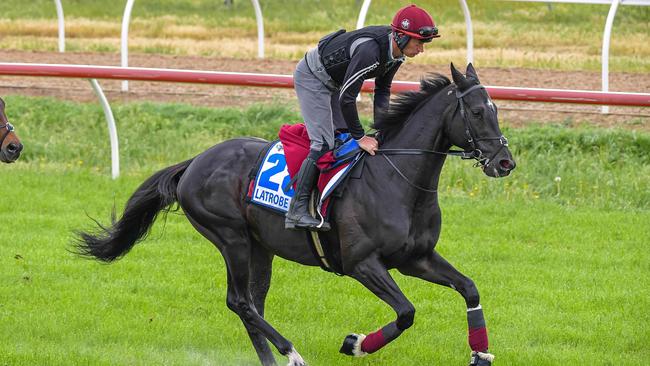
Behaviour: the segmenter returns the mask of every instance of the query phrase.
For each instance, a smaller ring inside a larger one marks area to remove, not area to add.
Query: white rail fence
[[[508,0],[506,1],[519,2],[533,2],[556,3],[567,3],[590,4],[599,4],[610,5],[604,28],[602,48],[601,49],[601,67],[602,79],[601,88],[603,92],[609,91],[609,54],[613,24],[619,5],[650,6],[650,0]],[[602,113],[609,113],[609,106],[602,106]]]
[[[122,80],[122,91],[128,91],[128,80],[166,81],[277,87],[293,87],[291,76],[283,75],[232,73],[162,69],[128,68],[128,32],[134,0],[127,0],[122,20],[121,41],[121,67],[103,67],[99,66],[23,64],[0,63],[0,75],[50,76],[88,78],[103,108],[108,127],[111,146],[112,175],[113,179],[119,177],[119,145],[114,118],[108,101],[95,77]],[[650,94],[638,93],[607,93],[609,89],[608,71],[609,61],[609,49],[613,22],[619,5],[650,6],[650,0],[507,0],[505,1],[560,3],[609,4],[610,8],[604,29],[602,53],[602,92],[546,89],[487,87],[493,99],[522,100],[528,101],[642,106],[650,106]],[[466,26],[467,62],[473,62],[473,27],[469,9],[466,0],[459,0],[464,16]],[[258,34],[258,58],[264,58],[264,35],[263,14],[258,0],[251,0],[255,11]],[[65,52],[65,27],[63,7],[60,0],[54,0],[58,19],[58,44],[60,52]],[[357,28],[363,27],[372,0],[364,0],[357,21]],[[393,91],[401,91],[417,89],[419,83],[399,82],[393,83]],[[363,85],[365,91],[372,90],[372,80]],[[602,113],[608,113],[608,106],[603,105]]]
[[[119,175],[119,146],[115,122],[108,102],[95,78],[109,79],[177,82],[268,87],[293,88],[293,78],[289,75],[262,74],[164,69],[78,65],[31,64],[19,63],[0,63],[0,75],[55,77],[84,78],[90,79],[91,83],[101,102],[107,121],[111,146],[112,176],[115,180]],[[602,104],[650,107],[650,94],[638,93],[608,93],[588,91],[518,88],[488,86],[487,89],[493,99],[518,100],[523,101],[590,104]],[[419,82],[394,81],[392,85],[392,92],[398,92],[419,89]],[[370,92],[374,91],[374,81],[366,80],[361,91]]]

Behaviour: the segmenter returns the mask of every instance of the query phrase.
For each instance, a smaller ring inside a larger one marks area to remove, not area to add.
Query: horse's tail
[[[76,253],[83,256],[94,258],[106,262],[111,262],[123,256],[138,242],[144,239],[149,232],[152,225],[160,211],[169,211],[172,204],[177,201],[177,187],[181,177],[193,159],[186,161],[164,169],[157,172],[140,185],[129,199],[122,216],[116,223],[114,210],[111,227],[105,227],[97,222],[99,228],[95,233],[83,232],[77,232]]]

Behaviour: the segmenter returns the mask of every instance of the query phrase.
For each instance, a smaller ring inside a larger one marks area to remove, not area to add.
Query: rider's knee
[[[308,157],[316,161],[331,149],[328,142],[323,142],[321,147],[320,149],[316,149],[310,148],[309,152]]]

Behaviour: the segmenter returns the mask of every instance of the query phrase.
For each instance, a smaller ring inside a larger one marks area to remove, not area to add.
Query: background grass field
[[[474,28],[475,61],[478,67],[524,67],[572,70],[600,70],[603,31],[608,10],[606,5],[524,3],[505,1],[478,0],[469,2]],[[166,0],[139,0],[134,3],[129,43],[131,52],[249,58],[257,57],[257,33],[254,12],[250,1],[236,0],[230,8],[221,1],[203,0],[186,1]],[[268,58],[297,59],[324,34],[340,28],[354,29],[362,2],[347,0],[320,1],[288,0],[284,1],[261,1],[266,37],[266,53]],[[0,48],[6,49],[57,51],[57,24],[54,2],[47,0],[3,0],[0,4]],[[66,23],[67,51],[119,52],[121,19],[125,2],[109,6],[97,1],[63,1]],[[650,72],[650,6],[620,6],[616,17],[610,52],[610,71]],[[422,0],[417,3],[430,10],[443,36],[429,46],[432,51],[419,56],[412,62],[430,64],[447,64],[451,61],[461,64],[465,61],[465,25],[462,11],[457,0]],[[372,2],[365,24],[388,24],[397,8],[411,2],[378,0]]]
[[[0,365],[257,365],[256,357],[239,319],[225,307],[225,271],[222,258],[209,242],[200,237],[179,213],[155,224],[151,237],[119,262],[109,266],[81,259],[69,253],[73,230],[94,226],[88,215],[107,223],[113,205],[120,211],[132,191],[154,171],[191,156],[224,139],[247,134],[273,139],[280,124],[298,119],[294,111],[282,105],[218,110],[179,105],[129,104],[114,107],[121,141],[122,175],[116,182],[109,179],[109,152],[102,112],[98,106],[12,96],[6,98],[9,116],[20,116],[19,133],[30,144],[18,164],[0,166],[0,181],[5,192],[0,205]],[[631,365],[643,363],[648,322],[650,257],[646,247],[650,235],[649,158],[650,134],[629,131],[579,128],[558,125],[505,130],[519,166],[512,176],[498,180],[487,178],[470,163],[450,158],[443,172],[440,197],[445,221],[438,250],[461,270],[475,280],[481,292],[490,334],[491,349],[497,356],[497,365]],[[371,332],[394,318],[392,310],[352,280],[276,259],[273,283],[267,304],[267,319],[288,337],[311,365],[459,365],[468,362],[464,300],[451,290],[396,274],[396,280],[417,308],[415,325],[397,341],[375,355],[355,360],[338,354],[339,344],[348,332]]]

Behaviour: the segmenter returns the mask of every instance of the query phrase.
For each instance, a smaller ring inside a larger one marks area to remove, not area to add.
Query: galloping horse
[[[323,235],[339,249],[342,273],[357,280],[392,308],[397,315],[396,320],[369,335],[351,334],[346,337],[340,352],[356,356],[373,353],[392,341],[413,324],[415,309],[391,277],[389,269],[397,268],[401,273],[455,289],[466,301],[472,365],[490,365],[494,356],[488,353],[487,333],[478,291],[472,280],[460,273],[435,250],[441,228],[441,212],[438,204],[437,189],[440,173],[447,156],[454,153],[475,159],[486,175],[492,177],[506,177],[516,166],[498,124],[497,110],[470,63],[464,76],[451,64],[453,82],[441,75],[421,80],[421,91],[402,94],[374,124],[381,142],[379,155],[364,157],[361,179],[349,179],[344,195],[336,200],[330,220],[333,229]],[[289,359],[289,366],[306,365],[293,345],[264,319],[264,303],[270,285],[273,257],[277,255],[288,260],[311,266],[320,265],[308,245],[306,232],[284,230],[284,216],[245,201],[250,179],[249,172],[268,143],[259,139],[239,138],[220,143],[194,158],[159,171],[145,181],[128,200],[122,217],[109,228],[101,226],[96,233],[80,232],[76,250],[80,254],[108,262],[121,258],[139,241],[145,238],[158,213],[178,202],[188,220],[199,232],[216,246],[225,259],[228,274],[227,306],[241,318],[261,362],[264,366],[277,365],[267,340]],[[450,151],[453,145],[465,151]]]
[[[18,159],[23,148],[22,144],[14,132],[14,127],[9,122],[5,114],[5,103],[0,97],[0,161],[7,163],[11,163]]]

